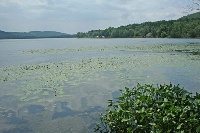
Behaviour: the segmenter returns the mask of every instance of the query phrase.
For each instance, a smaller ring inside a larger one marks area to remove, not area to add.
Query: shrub
[[[108,133],[130,133],[134,132],[139,133],[174,133],[200,133],[200,94],[197,93],[195,94],[190,93],[183,89],[178,86],[173,86],[172,84],[168,85],[158,85],[155,87],[152,85],[145,85],[143,86],[139,84],[132,89],[126,87],[124,92],[121,89],[121,96],[117,98],[117,102],[113,102],[113,100],[108,100],[109,106],[108,104],[109,109],[107,110],[106,114],[100,114],[100,123],[97,124],[95,128],[95,132]]]

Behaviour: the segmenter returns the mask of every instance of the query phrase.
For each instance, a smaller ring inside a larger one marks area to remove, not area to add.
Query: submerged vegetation
[[[125,91],[121,91],[121,96],[117,98],[117,103],[113,102],[113,100],[109,100],[108,105],[109,108],[106,113],[101,115],[100,120],[101,122],[96,126],[95,131],[98,131],[102,133],[130,133],[134,132],[139,133],[151,133],[149,132],[162,133],[164,132],[169,133],[173,133],[177,132],[184,133],[200,133],[200,94],[196,93],[195,96],[178,86],[173,86],[172,84],[166,85],[158,85],[155,87],[152,85],[143,85],[138,84],[137,86],[131,89],[126,87]]]

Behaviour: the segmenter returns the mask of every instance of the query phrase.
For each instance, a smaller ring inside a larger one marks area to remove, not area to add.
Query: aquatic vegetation
[[[28,96],[20,96],[19,98],[21,99],[19,100],[25,102],[30,100]]]
[[[157,72],[150,75],[145,72],[151,70],[156,67],[163,67],[161,66],[170,67],[180,67],[184,68],[189,67],[198,68],[200,67],[200,63],[193,58],[199,59],[199,55],[189,54],[188,55],[188,51],[198,52],[200,48],[200,44],[179,44],[175,45],[170,44],[166,45],[140,45],[134,46],[130,45],[122,46],[113,46],[91,47],[86,47],[66,49],[47,49],[39,50],[23,51],[23,53],[28,53],[35,54],[33,53],[43,54],[71,52],[99,51],[110,51],[108,50],[120,51],[120,54],[111,54],[107,56],[100,56],[89,58],[84,58],[55,63],[51,62],[32,65],[25,65],[13,67],[8,67],[0,68],[0,83],[9,84],[9,85],[13,84],[13,87],[18,90],[18,93],[14,93],[10,92],[10,95],[16,95],[20,101],[27,101],[36,100],[40,102],[44,101],[45,99],[42,99],[42,96],[54,96],[54,88],[58,89],[57,90],[57,97],[69,96],[71,94],[66,94],[65,92],[69,86],[77,86],[88,82],[92,82],[106,77],[110,77],[110,80],[115,81],[115,83],[126,84],[130,84],[134,82],[149,83],[147,82],[154,83],[163,82],[165,83],[170,81],[164,73],[159,73]],[[191,72],[193,71],[184,74],[193,77],[195,82],[200,82],[200,78],[196,75],[200,75],[200,71]],[[145,51],[144,54],[138,54],[137,51]],[[50,100],[50,97],[46,99],[46,100]],[[184,48],[186,52],[183,52]]]
[[[114,44],[104,46],[98,45],[90,47],[80,47],[75,45],[68,49],[64,48],[46,49],[34,50],[35,47],[33,49],[21,51],[12,55],[17,54],[21,58],[30,59],[30,61],[25,61],[26,64],[17,66],[3,67],[0,68],[0,94],[2,109],[0,106],[0,113],[1,121],[11,120],[15,114],[17,118],[22,118],[23,120],[27,120],[26,125],[29,127],[33,128],[34,132],[60,132],[77,129],[77,125],[81,125],[80,132],[85,132],[81,129],[88,129],[92,130],[96,122],[98,114],[105,111],[107,99],[112,99],[120,95],[113,94],[120,91],[117,91],[124,86],[132,86],[139,82],[142,84],[149,83],[155,84],[157,83],[161,84],[170,82],[175,83],[179,83],[187,89],[192,88],[191,92],[199,91],[200,76],[200,65],[198,52],[199,48],[199,44],[185,44],[149,45],[122,45],[120,46],[118,42],[115,47]],[[75,116],[68,116],[52,120],[52,116],[55,111],[61,112],[61,106],[57,101],[64,101],[67,103],[67,107],[74,111],[79,111],[80,113]],[[26,107],[31,104],[44,106],[45,111],[37,114],[29,114],[29,111]],[[8,110],[12,110],[17,113],[12,115]],[[46,129],[46,127],[50,125],[55,125],[50,128]],[[103,109],[94,108],[97,106],[101,107]],[[4,98],[4,96],[11,96],[8,98]],[[15,64],[14,62],[5,65]],[[11,100],[14,96],[15,100]],[[55,88],[56,90],[56,97],[55,94]],[[24,62],[19,62],[19,64]],[[194,87],[189,86],[194,85]]]
[[[112,50],[119,51],[123,51],[121,52],[128,51],[144,51],[165,52],[181,52],[197,54],[199,55],[200,49],[200,44],[198,43],[193,43],[191,44],[164,44],[154,45],[150,44],[146,45],[141,44],[139,45],[130,45],[112,46],[106,46],[96,47],[92,46],[88,47],[71,48],[57,49],[49,49],[33,50],[29,50],[23,51],[20,53],[27,54],[59,54],[73,52],[73,53],[77,52],[81,52],[100,51],[114,51]],[[31,70],[31,68],[28,67],[26,68]]]
[[[37,101],[40,103],[46,102],[46,99],[42,98]],[[48,102],[50,102],[49,100]]]
[[[131,89],[125,87],[125,90],[121,90],[121,96],[118,97],[116,102],[113,102],[113,100],[108,100],[108,109],[105,114],[101,114],[100,119],[100,123],[96,125],[95,132],[108,133],[118,132],[122,133],[143,132],[189,132],[200,133],[200,94],[197,93],[193,95],[185,90],[177,86],[173,86],[172,84],[166,85],[157,85],[156,87],[152,85],[142,85],[138,84],[137,86]]]
[[[49,92],[47,91],[45,91],[41,94],[44,95],[49,95]]]

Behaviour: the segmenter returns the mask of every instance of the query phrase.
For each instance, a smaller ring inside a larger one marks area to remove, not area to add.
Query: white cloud
[[[125,25],[133,23],[140,23],[146,21],[152,21],[163,20],[176,19],[182,16],[181,10],[182,10],[188,0],[150,0],[148,1],[140,0],[83,0],[85,1],[79,0],[25,0],[1,0],[0,5],[0,24],[1,30],[12,31],[19,31],[42,30],[55,30],[70,33],[75,33],[79,31],[87,31],[93,29],[104,29],[110,26],[116,27],[121,25]]]

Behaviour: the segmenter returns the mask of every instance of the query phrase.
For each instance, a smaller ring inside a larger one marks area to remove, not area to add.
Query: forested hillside
[[[22,32],[10,32],[0,31],[0,39],[27,39],[42,38],[69,38],[76,37],[75,33],[74,35],[72,35],[64,33],[57,32],[53,31],[38,31]]]
[[[15,36],[7,32],[1,31],[0,29],[0,39],[3,39],[8,38],[6,39],[17,38]]]
[[[198,13],[194,13],[186,16],[181,17],[180,19],[187,19],[196,18],[200,18],[200,12],[196,12]]]
[[[126,26],[121,26],[117,28],[110,27],[104,30],[93,30],[86,33],[82,33],[82,32],[77,33],[77,37],[82,38],[93,38],[97,37],[102,38],[100,37],[111,38],[134,38],[143,37],[162,38],[200,38],[200,12],[185,16],[177,20],[173,20],[167,21],[164,20],[155,22],[147,22],[139,24],[130,24]]]

